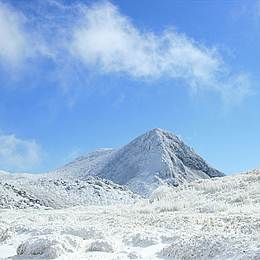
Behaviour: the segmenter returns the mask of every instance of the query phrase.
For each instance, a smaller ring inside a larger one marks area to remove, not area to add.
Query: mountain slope
[[[128,144],[117,150],[104,150],[92,153],[86,156],[76,160],[68,165],[52,173],[61,176],[69,178],[79,178],[83,179],[89,175],[94,175],[111,180],[116,183],[128,186],[131,190],[140,194],[144,195],[148,194],[157,187],[162,181],[176,186],[177,185],[192,181],[192,180],[223,176],[222,173],[212,168],[199,156],[190,148],[181,141],[176,135],[161,129],[154,129],[138,137]]]
[[[102,148],[88,154],[84,156],[79,157],[72,162],[67,164],[61,168],[49,173],[49,176],[56,178],[60,176],[61,177],[71,178],[72,177],[73,179],[84,176],[93,175],[97,175],[97,172],[101,171],[101,170],[105,165],[115,151],[115,150],[108,148]]]
[[[85,180],[71,180],[59,178],[48,178],[40,176],[32,176],[24,174],[16,175],[4,174],[6,175],[0,176],[0,208],[13,208],[17,209],[26,208],[64,208],[76,206],[99,205],[109,205],[121,203],[133,203],[139,197],[127,189],[127,188],[114,183],[97,177],[91,176],[86,177]]]

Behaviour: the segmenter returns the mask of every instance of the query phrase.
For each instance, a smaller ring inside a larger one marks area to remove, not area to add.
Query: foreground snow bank
[[[64,236],[52,235],[48,235],[46,236],[42,236],[29,238],[29,239],[19,245],[17,249],[17,255],[28,256],[40,256],[46,258],[52,259],[68,253],[72,253],[79,249],[81,244],[81,239],[75,236],[70,236],[68,235]]]
[[[175,188],[164,186],[154,192],[150,199],[142,199],[138,203],[128,205],[79,207],[56,210],[33,209],[21,210],[0,210],[0,221],[0,259],[47,259],[51,258],[66,259],[108,260],[121,259],[156,259],[201,260],[212,259],[216,260],[229,259],[260,259],[260,171],[248,174],[218,178],[211,180],[198,181]]]

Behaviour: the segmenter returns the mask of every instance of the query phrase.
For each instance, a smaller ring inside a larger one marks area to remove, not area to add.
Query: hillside
[[[0,208],[22,209],[27,208],[64,208],[76,206],[99,205],[108,205],[122,203],[131,203],[135,202],[138,196],[134,194],[125,187],[121,186],[110,181],[104,180],[100,178],[92,176],[88,176],[85,180],[65,180],[61,178],[57,179],[47,178],[43,175],[36,176],[23,174],[17,175],[12,175],[7,173],[0,176]]]

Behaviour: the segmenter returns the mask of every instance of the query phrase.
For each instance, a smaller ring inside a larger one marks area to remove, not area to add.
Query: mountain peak
[[[169,134],[174,135],[174,134],[164,129],[160,128],[154,128],[150,130],[145,133],[145,134],[156,135],[160,135],[160,136],[165,134]]]
[[[177,141],[181,141],[179,137],[175,134],[167,130],[160,128],[155,128],[153,129],[152,129],[144,134],[142,135],[153,136],[157,136],[161,138],[162,138],[162,142],[163,140],[164,139],[170,138],[171,139],[175,139]]]
[[[158,152],[159,147],[164,147],[170,144],[173,146],[179,146],[183,144],[184,144],[179,138],[177,135],[166,130],[159,128],[155,128],[151,130],[150,130],[134,139],[134,140],[124,147],[129,146],[135,146],[142,147],[143,150],[152,151],[152,150],[156,151],[157,150]]]
[[[144,195],[148,194],[157,187],[162,181],[175,186],[184,183],[203,178],[207,178],[223,176],[223,174],[208,165],[205,160],[195,153],[195,151],[188,146],[174,134],[168,131],[159,128],[155,128],[141,135],[123,147],[117,150],[104,150],[86,155],[79,161],[75,161],[58,171],[63,175],[62,170],[68,176],[74,176],[78,178],[84,178],[89,175],[96,175],[122,185],[127,185],[133,191]]]
[[[166,130],[159,128],[155,128],[151,129],[149,132],[148,130],[148,134],[150,131],[150,133],[161,134],[164,132],[166,132]]]

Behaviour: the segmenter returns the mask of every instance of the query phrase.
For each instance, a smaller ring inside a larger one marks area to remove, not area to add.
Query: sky
[[[78,156],[102,147],[118,148],[144,132],[157,127],[173,132],[189,145],[214,167],[228,174],[244,171],[259,167],[260,141],[259,135],[260,131],[259,73],[260,69],[260,1],[221,0],[217,1],[144,0],[110,1],[34,0],[0,0],[0,169],[15,172],[46,172],[63,165]]]

